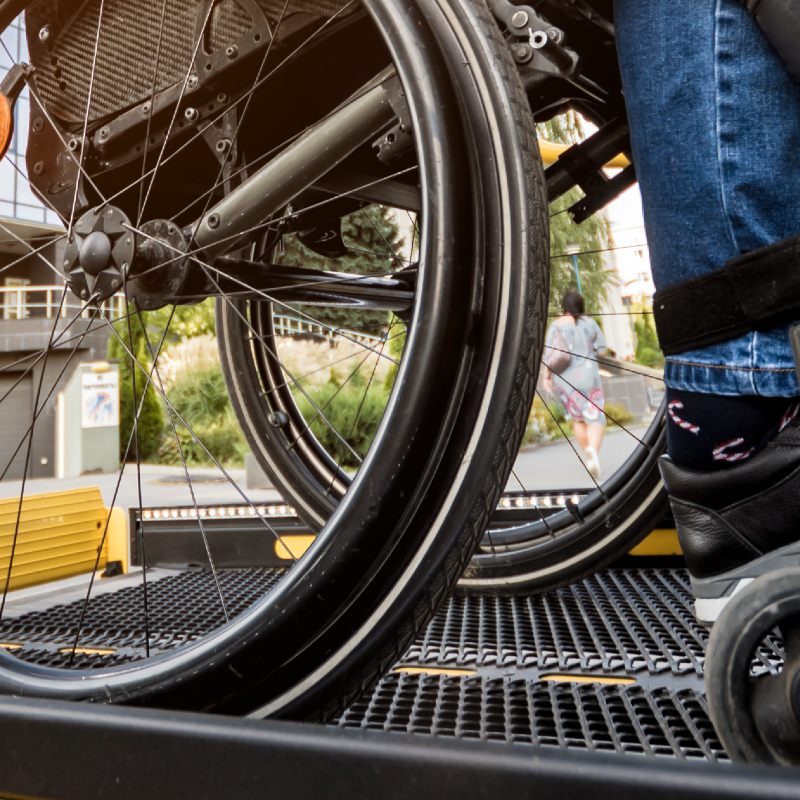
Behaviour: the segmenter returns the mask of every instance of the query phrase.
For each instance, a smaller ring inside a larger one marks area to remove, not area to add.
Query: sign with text
[[[106,372],[86,372],[82,373],[81,396],[81,425],[83,429],[92,428],[114,427],[119,425],[119,375],[117,371],[110,370]]]

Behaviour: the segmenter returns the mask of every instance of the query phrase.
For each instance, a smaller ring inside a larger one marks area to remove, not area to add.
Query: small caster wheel
[[[787,568],[763,575],[732,598],[713,627],[705,663],[705,684],[712,720],[723,745],[732,759],[739,761],[791,765],[800,765],[800,568]],[[780,674],[752,675],[751,666],[758,647],[776,626],[781,630],[787,656]]]

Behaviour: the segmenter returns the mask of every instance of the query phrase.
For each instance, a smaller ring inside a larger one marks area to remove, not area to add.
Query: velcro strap
[[[754,330],[764,330],[800,319],[800,236],[796,236],[729,260],[723,269],[669,287],[656,293],[653,300],[655,321],[662,350],[667,355],[673,355],[729,340]]]

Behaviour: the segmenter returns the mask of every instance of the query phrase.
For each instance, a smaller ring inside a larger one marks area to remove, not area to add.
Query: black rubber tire
[[[458,579],[497,502],[519,446],[535,386],[546,314],[548,249],[544,184],[529,107],[508,51],[483,0],[372,0],[367,9],[384,36],[403,82],[422,150],[420,162],[433,221],[421,246],[436,269],[436,292],[421,292],[414,316],[427,338],[408,345],[410,363],[425,366],[399,373],[391,402],[414,410],[391,429],[406,444],[406,460],[389,464],[380,458],[383,433],[379,433],[366,466],[311,548],[273,592],[220,631],[168,655],[101,672],[55,670],[27,665],[0,651],[0,693],[204,709],[254,715],[329,716],[380,675],[427,621]],[[419,386],[432,387],[423,369],[435,370],[446,391],[427,398],[414,395]],[[459,174],[443,174],[457,163]]]
[[[668,500],[658,468],[658,458],[665,450],[666,441],[665,418],[662,407],[642,440],[648,447],[637,447],[631,458],[603,486],[603,492],[593,491],[577,505],[577,515],[567,510],[516,528],[488,531],[458,585],[470,591],[515,593],[544,591],[571,583],[604,568],[625,555],[660,523],[668,513]]]
[[[800,568],[791,567],[763,575],[735,595],[728,603],[712,629],[705,662],[706,690],[711,718],[722,743],[733,760],[746,762],[797,766],[800,762],[800,721],[790,703],[800,664],[800,627]],[[786,640],[787,658],[781,674],[756,678],[751,676],[751,666],[757,649],[775,627],[788,625]]]

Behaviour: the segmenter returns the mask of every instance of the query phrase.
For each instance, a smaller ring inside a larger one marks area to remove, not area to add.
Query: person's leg
[[[598,455],[604,438],[606,427],[604,423],[592,423],[587,426],[588,445],[593,448]]]
[[[800,87],[789,74],[739,0],[616,0],[615,17],[621,68],[631,128],[633,154],[642,195],[654,280],[658,289],[720,269],[731,258],[800,233],[800,158]],[[786,327],[744,335],[727,342],[666,359],[667,399],[673,411],[668,420],[671,454],[661,465],[698,600],[698,617],[713,621],[728,596],[744,581],[775,567],[800,550],[800,427],[792,420],[792,398],[800,394]]]
[[[573,427],[574,437],[581,450],[585,451],[589,442],[586,423],[582,421],[574,420],[572,421]]]
[[[641,191],[653,277],[657,290],[718,269],[730,258],[800,233],[800,157],[800,85],[790,75],[739,0],[615,0],[615,18],[620,64],[631,130],[632,148]],[[771,331],[751,333],[728,342],[668,358],[664,377],[670,389],[721,395],[795,396],[800,394],[785,326]]]

